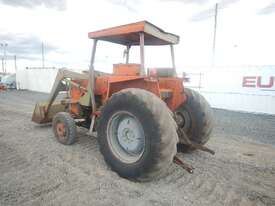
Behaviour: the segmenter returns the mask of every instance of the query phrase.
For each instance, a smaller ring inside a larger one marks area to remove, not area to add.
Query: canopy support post
[[[173,74],[174,72],[174,76],[176,76],[176,72],[175,59],[174,51],[174,47],[171,43],[170,48],[171,52],[172,66],[172,67],[174,71]]]
[[[125,51],[126,57],[126,64],[130,63],[129,62],[129,57],[130,47],[132,46],[128,45],[126,47],[126,53]]]
[[[90,127],[89,132],[91,134],[92,134],[94,126],[95,120],[96,105],[94,92],[95,82],[94,64],[96,49],[97,43],[97,39],[94,39],[92,53],[90,62],[89,73],[89,83],[91,99],[92,107],[92,111],[93,113],[91,118],[92,118]]]
[[[145,75],[145,65],[144,61],[145,63],[144,58],[144,34],[142,31],[140,34],[140,57],[141,71],[141,75]]]

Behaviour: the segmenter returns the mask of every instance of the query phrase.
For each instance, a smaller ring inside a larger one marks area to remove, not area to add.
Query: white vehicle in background
[[[8,75],[1,76],[0,79],[0,85],[1,85],[8,89],[16,89],[16,74],[6,74]]]
[[[0,82],[1,84],[1,80],[5,75],[1,73],[0,73]]]

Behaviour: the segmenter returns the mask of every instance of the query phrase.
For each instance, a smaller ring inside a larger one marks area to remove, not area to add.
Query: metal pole
[[[9,45],[6,43],[2,44],[4,45],[3,49],[4,47],[4,73],[8,72],[5,70],[7,70],[6,65],[6,47]]]
[[[96,105],[94,92],[95,82],[94,68],[95,52],[96,54],[97,39],[94,39],[93,47],[91,57],[89,71],[89,82],[91,98],[92,108],[92,109],[93,114],[96,110]],[[91,123],[89,131],[90,134],[92,134],[94,126],[95,120],[95,114],[92,115]]]
[[[42,53],[42,68],[44,69],[45,68],[44,59],[44,43],[42,41],[42,49],[41,47]]]
[[[218,7],[218,3],[216,3],[215,6],[215,11],[214,24],[214,28],[213,41],[212,56],[212,66],[215,66],[215,58],[216,42],[216,37],[217,23]]]
[[[97,41],[95,38],[93,45],[92,53],[90,63],[89,73],[90,87],[91,91],[91,95],[92,107],[94,113],[96,109],[95,101],[94,92],[95,81],[94,83],[95,80],[94,71],[94,62],[96,50],[97,42]]]
[[[15,71],[17,71],[17,59],[15,54],[14,57],[14,61],[15,67]]]
[[[171,55],[172,63],[172,67],[174,71],[174,75],[176,75],[176,71],[175,60],[174,49],[173,45],[170,45]]]
[[[2,70],[4,74],[4,58],[2,56]]]
[[[132,46],[128,45],[127,44],[126,51],[126,64],[130,63],[129,62],[129,57],[130,47]]]
[[[145,75],[145,67],[144,52],[144,33],[140,33],[140,57],[141,71],[141,75]]]
[[[1,57],[2,63],[2,71],[4,74],[4,51],[3,49],[2,59]],[[2,43],[0,43],[0,46],[3,47],[4,50],[4,44]]]

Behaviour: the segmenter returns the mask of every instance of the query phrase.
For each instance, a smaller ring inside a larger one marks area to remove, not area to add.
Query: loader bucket
[[[33,112],[32,119],[32,121],[39,124],[48,123],[52,121],[54,115],[59,112],[63,112],[66,110],[64,105],[60,103],[56,103],[54,102],[50,107],[48,112],[46,115],[46,109],[48,105],[48,103],[37,103]]]

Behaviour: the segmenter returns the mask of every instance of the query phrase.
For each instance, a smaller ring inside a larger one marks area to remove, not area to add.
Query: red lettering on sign
[[[245,87],[256,87],[256,78],[258,77],[254,76],[247,76],[243,77],[243,79],[242,86]]]
[[[274,77],[273,76],[269,78],[269,83],[267,84],[262,84],[262,77],[260,76],[258,76],[257,81],[257,87],[262,88],[269,88],[273,87],[274,83]]]

